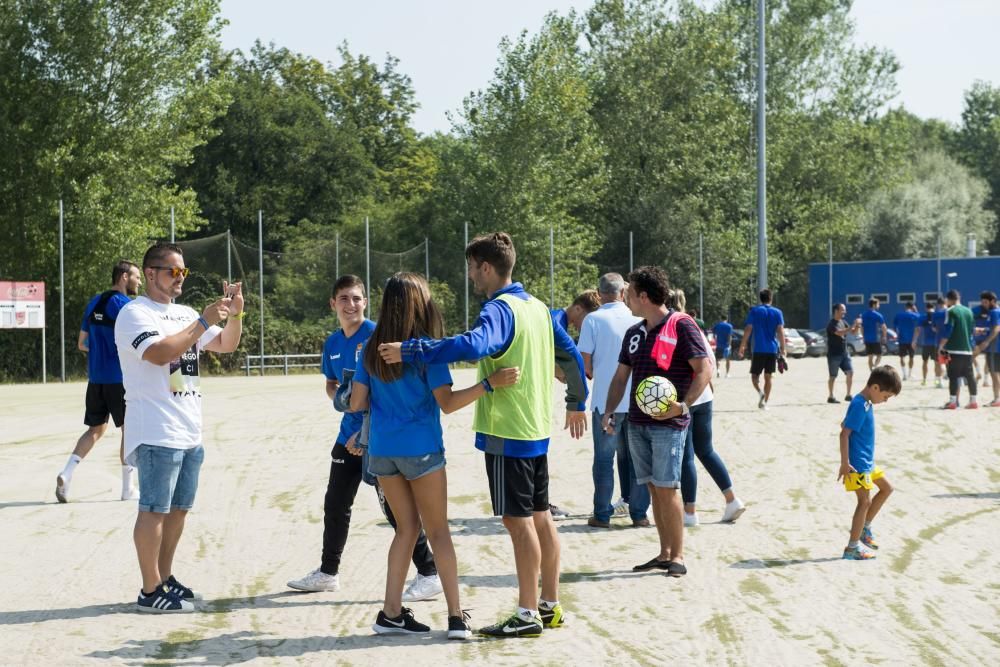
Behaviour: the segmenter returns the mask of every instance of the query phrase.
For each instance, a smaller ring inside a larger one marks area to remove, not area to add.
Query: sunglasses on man
[[[157,270],[162,270],[169,271],[172,278],[176,278],[182,276],[186,278],[190,272],[190,268],[172,267],[155,266],[151,266],[147,268],[151,268]]]

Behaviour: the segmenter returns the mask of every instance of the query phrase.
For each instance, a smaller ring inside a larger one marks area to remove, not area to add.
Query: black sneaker
[[[832,404],[836,404],[840,402],[839,400],[831,396],[827,398],[827,403]]]
[[[199,593],[196,592],[180,583],[172,574],[163,584],[171,590],[171,591],[178,595],[181,599],[189,601],[196,600],[202,600],[203,596]]]
[[[545,628],[558,628],[563,626],[565,622],[565,617],[561,603],[557,602],[553,607],[547,608],[541,604],[539,606],[539,615]]]
[[[468,612],[463,610],[460,616],[448,616],[448,631],[447,635],[449,640],[464,640],[469,639],[472,635],[472,630],[469,623],[470,615]]]
[[[501,638],[524,637],[536,637],[541,636],[543,629],[543,623],[540,617],[536,616],[526,620],[517,613],[514,613],[508,618],[493,625],[482,628],[478,630],[479,634],[488,636]]]
[[[161,613],[185,613],[194,611],[194,605],[190,602],[182,599],[165,585],[160,585],[151,594],[147,595],[141,590],[137,600],[137,607],[140,612]]]
[[[403,607],[399,616],[392,618],[387,617],[384,611],[380,610],[375,623],[371,629],[377,634],[413,634],[426,633],[430,632],[430,628],[414,619],[413,612],[408,608]]]
[[[656,557],[644,563],[634,566],[632,569],[637,572],[643,572],[655,569],[666,570],[669,568],[670,560],[661,560]]]
[[[684,562],[670,561],[667,568],[667,575],[673,577],[680,577],[687,574],[687,569]]]

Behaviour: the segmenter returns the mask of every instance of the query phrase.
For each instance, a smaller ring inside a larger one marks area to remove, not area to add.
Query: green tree
[[[987,207],[1000,217],[1000,88],[978,80],[965,95],[965,107],[962,114],[962,122],[954,141],[955,152],[962,163],[968,166],[989,184],[991,190]],[[1000,253],[1000,233],[992,238],[989,250],[994,254]]]
[[[169,224],[169,209],[174,206],[179,231],[193,230],[200,224],[194,193],[171,183],[173,170],[191,159],[192,150],[211,136],[211,122],[227,103],[226,83],[210,75],[220,58],[218,0],[95,0],[87,3],[64,0],[1,0],[0,7],[0,142],[5,147],[0,156],[0,262],[5,278],[45,279],[49,286],[48,312],[50,325],[56,321],[58,273],[57,202],[62,197],[66,208],[66,283],[67,341],[75,341],[75,330],[86,299],[109,284],[111,264],[121,256],[138,261],[150,238],[163,237]],[[24,348],[26,338],[4,331],[0,337],[2,377],[34,373],[36,351]],[[50,335],[49,358],[58,358],[58,336]],[[81,367],[77,354],[67,358]]]

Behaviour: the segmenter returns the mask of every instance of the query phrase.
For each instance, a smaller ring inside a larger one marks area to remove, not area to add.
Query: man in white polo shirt
[[[193,308],[172,302],[181,292],[188,273],[180,247],[159,242],[146,252],[142,265],[147,293],[122,307],[115,323],[115,338],[122,370],[127,407],[125,419],[125,459],[138,467],[140,494],[133,535],[143,584],[137,600],[138,611],[158,613],[192,612],[199,595],[178,581],[172,571],[174,554],[183,531],[187,513],[193,506],[203,459],[199,352],[235,352],[240,341],[244,302],[240,283],[223,284],[224,297],[208,305],[200,315]],[[228,318],[225,328],[216,325]]]
[[[600,277],[598,293],[602,305],[583,320],[578,348],[583,358],[587,375],[593,380],[591,400],[593,418],[594,460],[592,469],[595,489],[593,514],[587,524],[596,528],[609,528],[611,516],[629,514],[634,526],[648,526],[647,510],[650,504],[649,492],[645,485],[637,485],[628,447],[626,421],[628,412],[630,387],[627,386],[621,401],[615,410],[612,434],[606,433],[601,424],[609,387],[618,365],[618,355],[626,330],[639,321],[625,304],[626,283],[619,273],[607,273]],[[611,503],[614,486],[614,462],[617,457],[621,498],[613,507]]]

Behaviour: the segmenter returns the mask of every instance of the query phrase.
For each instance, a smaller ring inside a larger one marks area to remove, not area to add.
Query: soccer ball
[[[635,398],[638,408],[644,413],[652,417],[658,417],[669,410],[669,402],[677,401],[677,392],[675,387],[667,378],[660,376],[649,376],[641,381],[635,390]]]

